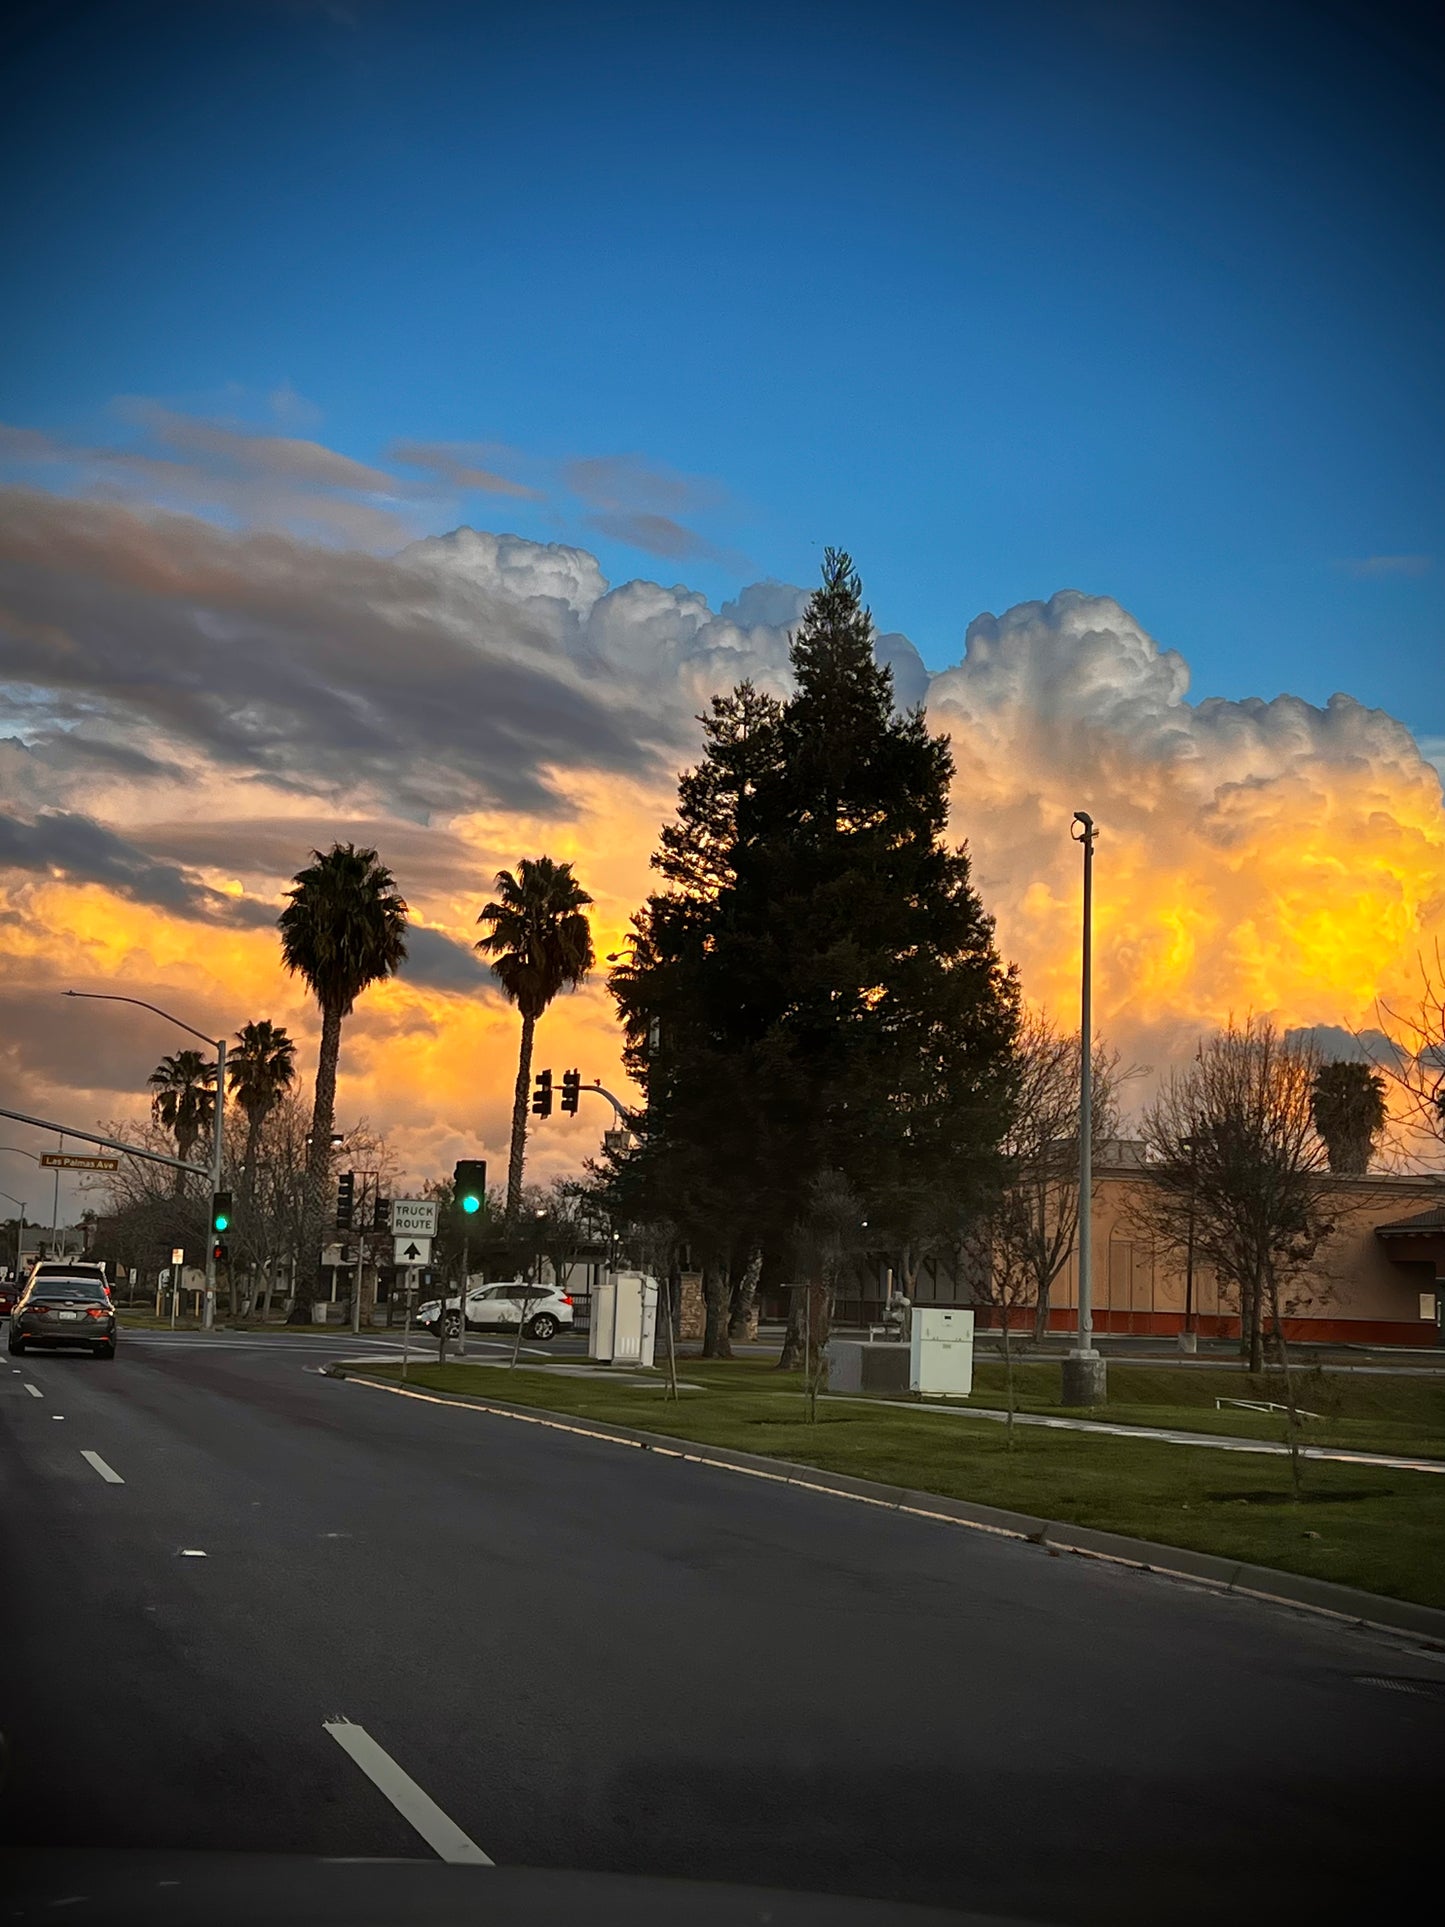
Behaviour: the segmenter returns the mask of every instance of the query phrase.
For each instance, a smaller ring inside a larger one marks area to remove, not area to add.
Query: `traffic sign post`
[[[399,1198],[391,1201],[391,1231],[398,1241],[415,1237],[429,1240],[437,1234],[438,1208],[436,1200]]]

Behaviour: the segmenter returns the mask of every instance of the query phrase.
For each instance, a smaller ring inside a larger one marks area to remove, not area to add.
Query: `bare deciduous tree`
[[[1045,1013],[1030,1013],[1021,1025],[1017,1048],[1019,1074],[1012,1119],[1003,1144],[1002,1184],[985,1216],[987,1240],[999,1278],[1015,1305],[1034,1304],[1036,1341],[1046,1334],[1052,1287],[1074,1250],[1079,1218],[1078,1135],[1080,1044],[1078,1035],[1060,1032]],[[1125,1076],[1118,1053],[1096,1042],[1093,1059],[1092,1140],[1096,1165],[1105,1142],[1118,1133],[1118,1091]]]
[[[1237,1294],[1241,1310],[1241,1344],[1255,1373],[1262,1368],[1265,1321],[1269,1321],[1284,1371],[1292,1473],[1299,1488],[1299,1426],[1283,1320],[1333,1226],[1337,1211],[1327,1158],[1313,1122],[1313,1092],[1320,1061],[1314,1049],[1286,1044],[1272,1023],[1251,1018],[1210,1038],[1187,1069],[1173,1073],[1144,1113],[1143,1126],[1150,1180],[1140,1187],[1135,1213],[1144,1228],[1168,1248],[1183,1249],[1188,1241]]]
[[[1390,1081],[1400,1109],[1413,1127],[1445,1146],[1445,955],[1437,938],[1431,955],[1419,955],[1420,988],[1408,1003],[1378,1004],[1380,1023],[1391,1047],[1379,1065]]]

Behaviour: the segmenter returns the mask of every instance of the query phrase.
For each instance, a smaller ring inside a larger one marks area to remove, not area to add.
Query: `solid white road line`
[[[448,1862],[490,1866],[495,1864],[435,1803],[361,1726],[341,1718],[323,1723],[324,1729],[346,1752],[441,1859]]]
[[[27,1382],[25,1388],[30,1395],[38,1399],[43,1397],[43,1393],[39,1387],[33,1383]]]
[[[81,1455],[107,1483],[124,1484],[124,1479],[95,1451],[82,1448]]]

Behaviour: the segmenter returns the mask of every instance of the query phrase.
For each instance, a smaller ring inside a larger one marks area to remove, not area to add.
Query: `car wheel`
[[[543,1342],[550,1341],[555,1335],[558,1329],[558,1322],[551,1314],[542,1313],[535,1317],[528,1328],[528,1336]]]
[[[455,1338],[460,1335],[461,1323],[458,1314],[448,1314],[445,1320],[444,1329],[446,1337]]]
[[[116,1348],[115,1344],[93,1347],[93,1356],[98,1359],[114,1360],[116,1354]]]

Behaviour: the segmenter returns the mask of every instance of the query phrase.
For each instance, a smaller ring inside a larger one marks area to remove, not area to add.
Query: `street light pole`
[[[1083,846],[1083,874],[1080,1054],[1078,1243],[1078,1324],[1076,1345],[1063,1362],[1062,1385],[1065,1406],[1092,1406],[1106,1399],[1106,1363],[1094,1347],[1092,1315],[1092,933],[1093,854],[1097,831],[1093,818],[1085,811],[1074,812],[1074,840]]]
[[[211,1186],[213,1195],[222,1185],[226,1051],[225,1039],[212,1039],[167,1011],[144,1000],[112,993],[86,993],[67,988],[63,995],[87,1000],[124,1002],[151,1011],[207,1044],[217,1052],[216,1085],[213,1112]],[[207,1330],[214,1328],[216,1284],[215,1239],[208,1221],[206,1245],[205,1282],[202,1327]]]

